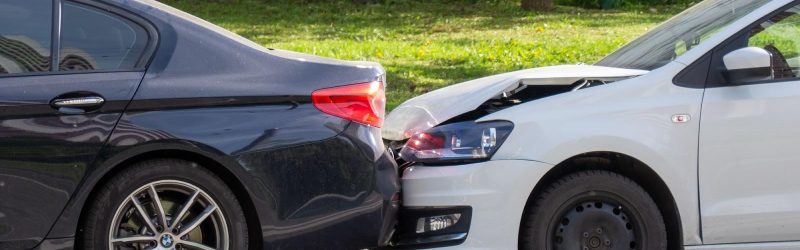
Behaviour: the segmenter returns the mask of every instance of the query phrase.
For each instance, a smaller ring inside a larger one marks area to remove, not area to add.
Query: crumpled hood
[[[649,71],[586,65],[562,65],[529,69],[490,76],[453,85],[418,96],[405,102],[392,111],[386,118],[382,133],[384,139],[397,141],[407,139],[415,132],[426,130],[459,115],[477,109],[485,102],[517,88],[520,84],[529,85],[570,85],[582,79],[613,81],[645,74]]]

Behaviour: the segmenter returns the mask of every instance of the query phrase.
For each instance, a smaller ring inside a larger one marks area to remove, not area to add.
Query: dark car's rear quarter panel
[[[384,228],[384,218],[394,217],[390,201],[397,187],[396,178],[396,169],[389,155],[374,149],[367,151],[360,145],[380,137],[373,137],[366,126],[351,123],[344,132],[334,137],[320,141],[281,148],[246,152],[237,157],[242,164],[257,167],[250,173],[269,190],[269,194],[276,202],[274,210],[270,213],[263,229],[266,248],[275,249],[356,249],[374,247],[389,228]],[[385,188],[386,184],[393,184],[391,188]]]
[[[107,146],[93,167],[88,170],[83,184],[48,237],[52,238],[73,237],[81,209],[92,188],[119,164],[150,151],[183,151],[195,153],[219,164],[230,176],[223,176],[228,183],[242,183],[243,189],[238,195],[249,201],[244,204],[245,213],[257,215],[249,221],[257,224],[264,249],[356,249],[374,247],[382,241],[392,226],[395,210],[390,199],[399,189],[395,162],[387,153],[381,139],[379,129],[348,121],[322,113],[310,103],[311,91],[323,88],[379,80],[385,73],[379,65],[367,63],[360,64],[331,60],[279,51],[270,51],[242,43],[204,26],[136,2],[123,1],[120,6],[138,13],[156,26],[159,32],[159,46],[140,87],[110,138]]]
[[[392,204],[388,203],[395,189],[379,187],[380,183],[396,181],[396,170],[391,159],[380,149],[379,136],[374,134],[375,129],[321,113],[310,104],[276,104],[270,105],[203,107],[161,110],[137,110],[135,102],[123,117],[109,142],[109,158],[140,147],[159,147],[164,143],[180,143],[194,146],[203,151],[212,152],[234,172],[238,181],[243,182],[254,206],[244,210],[255,209],[259,221],[265,248],[272,249],[355,249],[375,246],[386,231],[383,224],[384,217],[393,217],[393,211],[385,211]]]

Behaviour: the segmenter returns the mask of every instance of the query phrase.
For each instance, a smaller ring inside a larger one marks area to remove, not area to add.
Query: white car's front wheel
[[[553,183],[540,194],[526,210],[521,229],[519,249],[538,250],[581,249],[586,250],[615,250],[644,249],[663,250],[667,248],[667,238],[665,226],[660,211],[654,201],[643,188],[630,179],[609,171],[585,171],[568,175]]]

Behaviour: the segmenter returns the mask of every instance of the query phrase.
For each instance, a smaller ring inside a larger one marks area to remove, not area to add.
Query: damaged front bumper
[[[403,206],[400,213],[400,222],[394,244],[398,248],[420,248],[450,246],[454,249],[516,249],[520,222],[529,195],[538,181],[552,166],[546,163],[522,160],[495,160],[470,164],[445,166],[427,166],[417,165],[405,169],[402,177],[403,195]],[[450,227],[435,231],[418,233],[418,223],[420,218],[445,215],[461,213],[459,221]]]

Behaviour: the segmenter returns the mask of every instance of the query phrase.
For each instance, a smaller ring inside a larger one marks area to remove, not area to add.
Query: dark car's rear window
[[[148,46],[148,33],[143,27],[124,18],[95,8],[74,3],[64,2],[62,14],[62,32],[59,71],[101,70],[120,70],[133,69]]]

